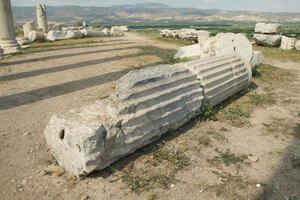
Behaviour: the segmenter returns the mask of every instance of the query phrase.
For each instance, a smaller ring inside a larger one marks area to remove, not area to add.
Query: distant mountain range
[[[270,22],[300,22],[300,13],[276,13],[260,12],[238,11],[230,11],[211,9],[183,8],[173,8],[163,4],[153,3],[142,3],[140,4],[125,5],[106,7],[91,7],[69,6],[60,6],[56,7],[52,6],[47,6],[48,17],[51,22],[76,22],[84,20],[91,22],[95,22],[103,24],[132,24],[152,22],[153,23],[192,22],[209,21],[226,21],[249,22],[255,22],[259,21]],[[24,21],[36,18],[35,13],[35,7],[13,7],[14,16],[18,24],[19,23],[23,23]]]

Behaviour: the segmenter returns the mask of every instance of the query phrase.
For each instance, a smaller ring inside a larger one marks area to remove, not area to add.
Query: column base
[[[3,50],[4,50],[4,54],[10,54],[18,52],[21,48],[22,47],[18,44],[17,40],[12,40],[0,39],[0,45]]]

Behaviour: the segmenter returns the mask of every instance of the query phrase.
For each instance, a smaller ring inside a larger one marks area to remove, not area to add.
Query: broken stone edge
[[[123,157],[132,153],[146,145],[158,139],[164,134],[171,130],[175,130],[199,114],[206,103],[217,105],[232,95],[249,86],[251,81],[252,73],[250,65],[237,56],[223,56],[202,60],[198,60],[175,65],[158,66],[130,72],[120,79],[117,84],[116,92],[108,98],[101,100],[89,105],[74,109],[62,115],[54,115],[45,130],[46,141],[58,163],[69,173],[78,177],[85,176],[96,170],[102,170]]]

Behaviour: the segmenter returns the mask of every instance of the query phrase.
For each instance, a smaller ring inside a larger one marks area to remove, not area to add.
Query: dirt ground
[[[208,121],[197,119],[192,121],[177,131],[168,134],[155,144],[149,146],[119,161],[109,168],[93,174],[82,180],[78,180],[66,174],[48,173],[47,169],[55,163],[45,142],[43,132],[51,116],[56,113],[62,113],[72,108],[90,103],[107,96],[114,91],[114,81],[132,69],[166,62],[175,52],[177,45],[160,43],[129,32],[125,37],[99,39],[98,43],[38,49],[5,59],[0,61],[0,199],[64,199],[69,200],[80,199],[122,199],[126,200],[137,199],[279,199],[300,199],[300,69],[300,63],[267,59],[265,63],[278,67],[283,78],[285,72],[291,73],[293,78],[281,81],[281,75],[272,77],[268,80],[256,79],[252,91],[243,93],[227,101],[217,112],[217,120]],[[254,94],[267,91],[270,87],[276,102],[268,102],[263,105],[258,102],[245,118],[242,124],[238,124],[226,117],[233,105],[245,105]]]

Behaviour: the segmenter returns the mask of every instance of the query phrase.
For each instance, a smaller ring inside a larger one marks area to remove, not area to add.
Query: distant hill
[[[56,7],[52,6],[47,6],[48,16],[49,20],[53,22],[74,22],[84,20],[91,22],[96,22],[104,24],[110,24],[114,23],[118,24],[127,23],[135,23],[156,22],[165,23],[174,22],[220,21],[256,22],[257,21],[288,22],[300,22],[300,13],[272,13],[260,12],[238,11],[229,11],[210,9],[182,8],[173,8],[163,4],[153,3],[141,3],[139,4],[125,5],[106,7],[91,7],[69,6],[60,6]],[[30,19],[35,19],[35,7],[13,7],[14,16],[17,22],[20,23]]]

